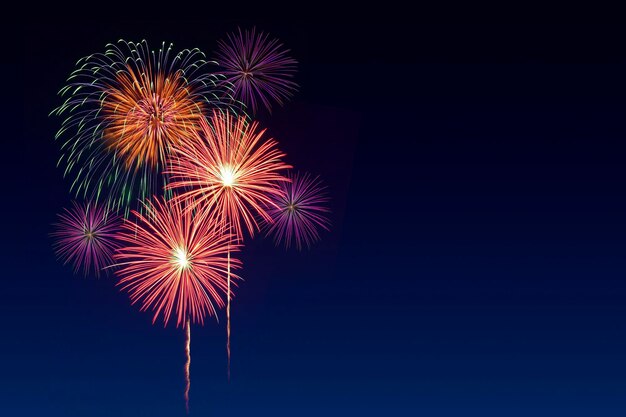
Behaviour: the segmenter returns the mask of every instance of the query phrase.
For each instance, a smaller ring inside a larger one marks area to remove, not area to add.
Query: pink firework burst
[[[273,235],[274,240],[277,245],[282,242],[288,249],[293,242],[300,251],[305,244],[308,248],[315,242],[319,240],[319,229],[329,230],[330,222],[327,215],[330,211],[327,205],[329,198],[326,193],[326,189],[322,184],[318,177],[314,177],[308,174],[291,173],[286,176],[292,181],[280,183],[281,193],[273,196],[273,204],[268,211],[274,223],[266,224],[266,235]]]
[[[111,266],[113,262],[112,256],[119,244],[115,238],[120,224],[120,218],[106,211],[102,208],[92,203],[81,203],[73,202],[73,207],[58,214],[58,222],[53,225],[55,229],[51,234],[54,240],[53,247],[58,257],[65,264],[69,263],[73,264],[75,274],[81,269],[86,276],[89,272],[94,272],[97,277],[102,269]]]
[[[230,268],[238,268],[242,265],[239,260],[231,258],[230,253],[238,251],[241,245],[230,242],[231,236],[215,219],[208,216],[195,216],[193,210],[188,210],[179,202],[156,199],[143,205],[145,214],[133,211],[136,221],[125,220],[119,238],[124,244],[113,256],[119,269],[115,272],[120,276],[119,286],[130,293],[132,303],[140,302],[142,311],[154,309],[153,323],[162,314],[166,325],[172,315],[176,316],[177,326],[183,326],[188,320],[203,324],[205,315],[216,316],[216,308],[225,306],[221,296],[228,290],[227,275],[238,278],[230,273]]]
[[[204,213],[210,213],[232,229],[237,240],[242,240],[244,227],[252,236],[260,227],[256,215],[271,223],[271,218],[264,207],[272,205],[272,195],[280,193],[279,184],[288,180],[280,172],[291,167],[280,159],[286,155],[278,149],[276,140],[265,138],[265,130],[260,129],[256,122],[249,124],[245,117],[222,113],[215,111],[209,121],[201,121],[201,133],[198,139],[173,148],[170,168],[166,172],[172,179],[166,187],[179,193],[176,199],[183,200],[193,207]]]
[[[234,98],[238,99],[251,108],[255,114],[261,104],[271,112],[272,101],[281,105],[297,91],[298,86],[293,80],[296,69],[297,61],[288,55],[289,51],[276,39],[270,39],[268,34],[258,33],[253,29],[227,34],[227,39],[219,41],[216,59],[223,69],[222,73],[228,83],[232,84]]]

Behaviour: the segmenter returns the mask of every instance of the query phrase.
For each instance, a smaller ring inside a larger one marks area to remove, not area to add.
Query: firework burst
[[[108,205],[116,209],[127,208],[131,202],[151,196],[162,187],[160,173],[171,146],[186,138],[194,137],[203,113],[209,109],[222,106],[220,98],[228,95],[219,85],[219,76],[209,73],[211,63],[204,59],[204,54],[196,49],[174,53],[171,44],[166,48],[164,43],[158,52],[150,50],[146,41],[138,43],[119,41],[117,45],[108,44],[104,53],[98,53],[80,59],[60,94],[66,101],[51,113],[65,117],[55,138],[62,138],[62,155],[58,163],[65,165],[64,175],[73,174],[72,191],[78,195],[89,196],[96,200],[105,197]]]
[[[255,114],[261,104],[270,111],[273,102],[281,105],[296,92],[298,86],[293,80],[296,69],[297,61],[288,56],[289,50],[284,49],[282,44],[277,39],[270,39],[268,35],[262,32],[257,33],[254,27],[251,31],[239,29],[237,33],[228,34],[226,40],[219,41],[216,59],[222,68],[227,82],[233,85],[233,95],[251,108]]]
[[[274,222],[266,224],[266,235],[272,235],[276,244],[284,243],[287,249],[293,244],[300,250],[305,246],[309,247],[315,242],[319,240],[319,229],[329,230],[330,224],[327,215],[330,211],[327,206],[329,199],[326,193],[326,189],[322,184],[318,177],[313,177],[307,173],[289,173],[288,178],[292,181],[280,183],[281,193],[273,195],[274,205],[269,208],[269,213]]]
[[[200,138],[175,148],[171,160],[171,166],[166,172],[170,175],[171,181],[166,188],[179,192],[177,199],[183,200],[192,207],[198,208],[200,212],[215,215],[224,224],[231,228],[237,240],[242,240],[244,227],[252,236],[259,227],[256,215],[267,221],[273,221],[266,209],[274,204],[271,196],[280,194],[279,183],[289,180],[281,174],[282,170],[291,168],[280,159],[285,156],[277,147],[277,142],[272,139],[264,139],[265,130],[260,130],[256,122],[249,124],[245,117],[237,117],[227,113],[214,112],[209,122],[202,121]]]
[[[126,220],[118,239],[126,244],[113,255],[119,269],[115,272],[120,276],[119,287],[129,292],[132,303],[140,302],[142,311],[149,309],[154,310],[153,323],[161,314],[166,325],[172,315],[176,316],[177,327],[184,325],[186,321],[203,324],[205,315],[216,316],[216,309],[225,306],[221,295],[227,292],[227,275],[230,267],[239,268],[241,264],[237,259],[231,259],[230,252],[239,250],[241,245],[229,243],[232,237],[210,217],[195,217],[193,212],[184,208],[181,203],[156,199],[152,202],[143,203],[145,214],[132,210],[137,221]]]
[[[101,207],[94,204],[80,204],[73,201],[73,208],[65,210],[58,215],[58,222],[53,225],[55,229],[51,234],[54,240],[53,247],[57,255],[65,264],[69,263],[73,264],[75,273],[81,270],[86,275],[92,271],[98,277],[102,269],[111,266],[113,262],[112,256],[118,245],[115,236],[118,230],[120,220],[117,216],[109,214]]]

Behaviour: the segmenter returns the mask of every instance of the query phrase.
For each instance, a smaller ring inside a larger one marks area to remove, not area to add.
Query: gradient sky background
[[[260,118],[296,167],[322,175],[333,197],[333,229],[310,252],[284,251],[265,239],[248,240],[243,256],[245,280],[233,304],[232,382],[227,384],[224,322],[192,328],[191,415],[206,416],[569,416],[622,416],[626,414],[626,58],[624,28],[583,26],[418,26],[389,21],[332,24],[271,20],[224,21],[209,16],[203,22],[77,20],[70,23],[29,22],[20,27],[21,51],[16,55],[2,55],[4,105],[2,215],[3,238],[0,301],[0,415],[18,416],[184,416],[184,335],[181,329],[151,325],[151,315],[139,312],[114,286],[113,278],[85,279],[55,261],[48,235],[57,212],[69,204],[68,182],[55,165],[60,150],[52,138],[61,120],[46,115],[60,102],[56,94],[79,57],[102,50],[107,42],[147,39],[152,47],[171,40],[177,48],[198,47],[210,54],[219,38],[238,27],[256,26],[283,40],[298,61],[301,90],[288,105]]]

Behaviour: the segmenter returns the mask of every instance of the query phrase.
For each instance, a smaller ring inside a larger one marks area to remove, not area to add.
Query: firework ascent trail
[[[186,325],[186,339],[185,350],[187,359],[185,365],[185,373],[186,385],[184,397],[185,399],[186,412],[189,413],[189,402],[190,380],[190,365],[191,361],[190,348],[190,321],[188,318]]]

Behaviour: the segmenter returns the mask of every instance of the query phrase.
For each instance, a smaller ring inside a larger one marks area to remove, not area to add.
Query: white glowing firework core
[[[220,180],[225,187],[232,187],[235,183],[236,176],[233,168],[227,165],[225,166],[220,167],[219,174]]]
[[[173,261],[177,266],[180,269],[184,269],[190,267],[190,263],[187,251],[184,248],[180,247],[174,250],[174,261]]]

